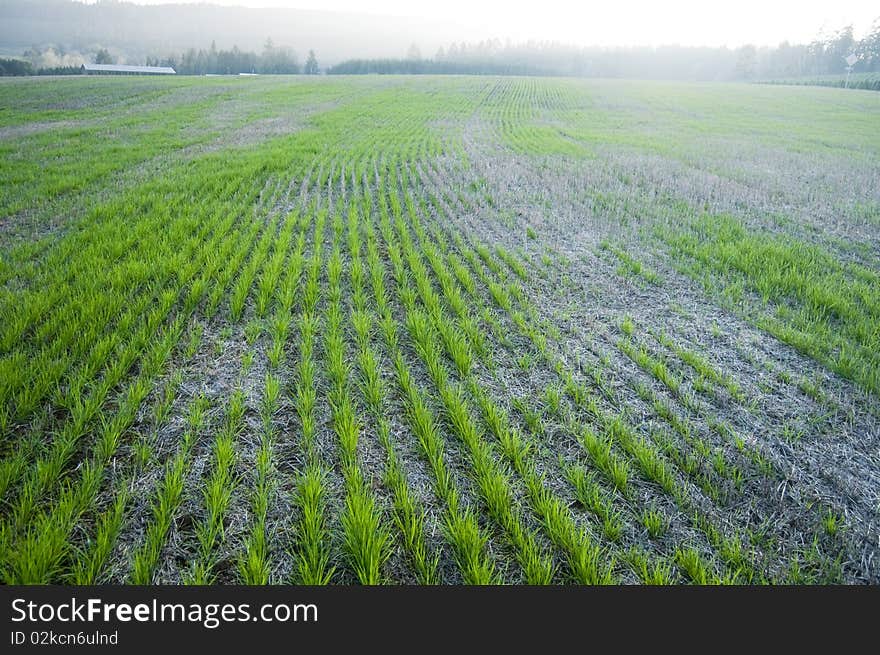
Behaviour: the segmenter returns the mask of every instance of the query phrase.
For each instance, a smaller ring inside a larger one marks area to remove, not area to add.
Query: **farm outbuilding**
[[[83,74],[125,75],[173,75],[177,72],[171,67],[147,66],[117,65],[101,64],[82,64],[82,70]]]

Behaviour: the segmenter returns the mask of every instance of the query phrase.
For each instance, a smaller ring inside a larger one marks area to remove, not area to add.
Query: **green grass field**
[[[831,74],[766,80],[765,83],[774,84],[800,85],[839,87],[854,89],[880,90],[880,73],[851,73],[847,79],[847,74]]]
[[[219,78],[84,78],[0,80],[0,578],[4,583],[365,584],[723,584],[880,583],[880,95],[869,91],[801,87],[477,77]]]

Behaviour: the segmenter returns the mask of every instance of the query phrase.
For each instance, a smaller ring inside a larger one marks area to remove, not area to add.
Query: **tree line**
[[[158,57],[147,57],[145,65],[173,67],[178,74],[191,75],[251,73],[266,74],[298,74],[302,73],[317,74],[318,68],[315,53],[311,50],[305,66],[301,66],[294,50],[288,47],[277,46],[268,38],[261,53],[242,50],[235,46],[228,50],[218,49],[214,41],[208,50],[191,48],[178,56]]]
[[[843,74],[848,66],[844,59],[853,53],[858,59],[852,70],[857,73],[880,72],[880,17],[862,40],[854,39],[852,26],[827,36],[818,37],[808,44],[791,44],[784,42],[776,47],[757,47],[749,45],[734,49],[723,47],[684,47],[680,46],[613,48],[577,47],[548,42],[513,44],[492,40],[471,44],[452,43],[448,48],[441,48],[433,58],[421,58],[417,47],[411,46],[406,58],[350,59],[328,68],[328,74],[457,74],[546,75],[598,77],[716,80],[750,80]]]
[[[315,52],[311,49],[304,65],[300,65],[295,51],[288,47],[277,46],[268,38],[261,53],[242,50],[235,46],[228,50],[218,49],[214,41],[208,49],[190,49],[178,55],[161,56],[147,56],[143,62],[126,62],[131,63],[174,68],[178,74],[189,75],[256,73],[261,74],[320,74],[320,69]],[[0,76],[51,75],[73,75],[81,73],[81,64],[53,65],[39,65],[46,60],[45,53],[50,52],[49,61],[59,61],[58,53],[51,47],[45,51],[33,47],[25,52],[22,59],[0,59]],[[100,48],[90,59],[95,64],[113,64],[120,63],[106,48]]]

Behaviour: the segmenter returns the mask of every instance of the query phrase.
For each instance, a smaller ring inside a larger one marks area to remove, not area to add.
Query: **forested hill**
[[[414,41],[427,53],[455,39],[477,38],[477,34],[462,34],[460,29],[440,22],[408,18],[337,12],[288,9],[253,9],[202,4],[179,4],[146,6],[105,0],[88,5],[70,0],[0,0],[0,52],[18,55],[27,48],[51,45],[85,53],[104,47],[119,58],[141,60],[148,56],[163,56],[193,48],[209,48],[213,41],[220,48],[238,47],[244,50],[260,50],[268,37],[280,45],[293,47],[302,54],[313,48],[327,65],[355,57],[401,57]]]

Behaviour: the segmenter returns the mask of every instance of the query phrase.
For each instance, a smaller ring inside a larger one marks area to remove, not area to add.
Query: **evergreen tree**
[[[115,60],[110,54],[107,49],[101,48],[96,54],[94,64],[114,64]]]
[[[309,50],[308,58],[305,64],[304,70],[305,74],[310,75],[317,75],[319,71],[318,63],[316,57],[314,50]]]

